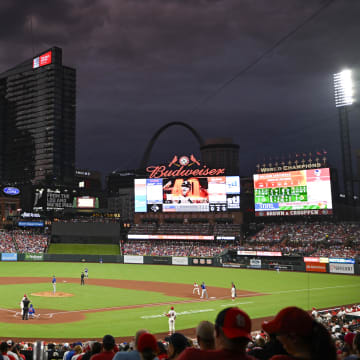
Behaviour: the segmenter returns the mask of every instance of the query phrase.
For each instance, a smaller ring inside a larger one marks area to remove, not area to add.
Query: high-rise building
[[[75,157],[76,89],[76,70],[62,65],[62,50],[57,47],[53,47],[22,63],[0,74],[0,178],[1,182],[24,183],[39,183],[72,184],[74,179]]]
[[[207,139],[202,145],[200,149],[201,153],[202,160],[208,167],[217,168],[226,168],[226,175],[239,175],[239,145],[233,143],[232,139],[228,138],[216,138],[214,139]]]

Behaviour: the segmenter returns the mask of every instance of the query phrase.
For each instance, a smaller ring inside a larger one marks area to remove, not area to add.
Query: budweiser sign
[[[184,156],[179,157],[175,155],[171,162],[167,165],[153,166],[149,166],[145,169],[149,174],[149,178],[177,177],[192,177],[221,176],[225,176],[225,168],[216,169],[212,168],[209,168],[205,165],[201,166],[199,159],[198,161],[192,153],[190,157]],[[195,165],[198,166],[195,168],[189,168]]]

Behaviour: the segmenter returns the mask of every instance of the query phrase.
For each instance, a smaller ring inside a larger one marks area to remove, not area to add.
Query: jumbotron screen
[[[99,201],[97,197],[83,196],[81,197],[74,197],[73,203],[73,207],[81,209],[82,208],[99,208]]]
[[[262,215],[271,215],[271,212],[281,215],[314,214],[324,214],[332,212],[332,203],[330,173],[329,168],[322,168],[318,169],[304,170],[295,171],[272,173],[254,175],[254,184],[255,212],[262,212]],[[300,212],[303,210],[315,210],[312,212]]]
[[[135,179],[135,212],[202,212],[225,212],[229,210],[240,210],[240,178],[237,176],[223,176],[221,177],[208,177],[174,178],[140,179]]]

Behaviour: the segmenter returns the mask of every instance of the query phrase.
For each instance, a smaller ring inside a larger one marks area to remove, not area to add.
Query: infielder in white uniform
[[[167,314],[164,315],[168,317],[169,327],[169,335],[173,335],[171,334],[175,333],[175,327],[176,313],[173,306],[171,308]]]
[[[200,291],[199,286],[197,282],[194,282],[193,294],[197,292],[197,293],[200,297]]]
[[[232,301],[234,301],[236,296],[236,288],[234,284],[232,283],[231,291],[231,295]]]

